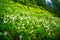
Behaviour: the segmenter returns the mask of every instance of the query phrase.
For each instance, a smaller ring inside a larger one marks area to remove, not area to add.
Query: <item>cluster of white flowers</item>
[[[9,32],[4,32],[4,35],[7,35],[8,33]]]
[[[22,40],[22,35],[18,36],[20,37],[20,40]]]
[[[4,23],[7,23],[7,21],[5,17],[4,16],[4,21],[3,19]]]
[[[5,36],[9,33],[7,32],[0,32],[0,35],[3,35]]]

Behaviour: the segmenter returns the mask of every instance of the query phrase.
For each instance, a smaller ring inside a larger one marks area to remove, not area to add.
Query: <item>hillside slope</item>
[[[47,11],[42,7],[41,6],[39,10],[39,7],[32,7],[24,5],[17,3],[16,3],[12,1],[4,0],[5,1],[1,0],[0,1],[0,31],[1,35],[0,33],[0,39],[3,40],[55,40],[59,39],[59,36],[58,36],[60,32],[59,30],[58,29],[59,27],[60,29],[59,24],[58,25],[55,21],[55,19],[52,14]],[[58,30],[59,32],[57,32]]]

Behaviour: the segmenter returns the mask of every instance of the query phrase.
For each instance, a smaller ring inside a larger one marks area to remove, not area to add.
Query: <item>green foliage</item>
[[[59,14],[60,16],[60,1],[58,0],[50,0],[52,1],[55,8],[56,9],[53,9],[55,14],[59,17],[60,17]]]
[[[21,3],[27,5],[35,5],[36,1],[35,3],[35,0],[13,0],[13,1]]]
[[[1,4],[0,4],[0,40],[14,40],[14,39],[17,39],[17,40],[58,40],[59,38],[57,38],[57,35],[59,37],[60,35],[59,34],[60,33],[60,30],[59,29],[60,29],[59,24],[58,24],[55,22],[55,18],[52,16],[52,14],[50,14],[49,12],[43,9],[41,6],[42,9],[39,9],[38,7],[37,8],[34,8],[34,7],[29,7],[30,6],[22,5],[18,3],[15,3],[13,1],[9,1],[9,0],[6,1],[6,0],[3,1],[3,0],[0,0],[0,2]],[[43,10],[42,9],[43,9]],[[59,31],[59,32],[58,32]]]

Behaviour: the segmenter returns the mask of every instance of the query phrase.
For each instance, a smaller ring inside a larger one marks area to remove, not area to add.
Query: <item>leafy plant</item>
[[[5,1],[7,0],[2,1],[4,0],[0,0],[0,4],[1,2],[0,6],[1,10],[0,8],[0,40],[56,40],[60,38],[56,38],[58,36],[59,37],[59,34],[60,32],[58,32],[60,28],[59,23],[58,25],[55,21],[55,19],[52,14],[51,14],[47,11],[43,9],[44,10],[37,8],[39,7],[36,8],[24,5],[17,3],[14,2],[10,0]],[[3,35],[3,36],[2,37],[2,35]]]

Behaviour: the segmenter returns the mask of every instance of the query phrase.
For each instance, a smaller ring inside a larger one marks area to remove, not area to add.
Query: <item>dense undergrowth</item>
[[[59,40],[60,34],[60,30],[59,23],[58,25],[55,21],[55,17],[53,17],[53,15],[47,11],[42,7],[40,7],[41,9],[38,8],[38,7],[34,8],[36,7],[32,7],[28,6],[13,2],[14,1],[3,0],[5,1],[1,0],[0,1],[0,40]]]

